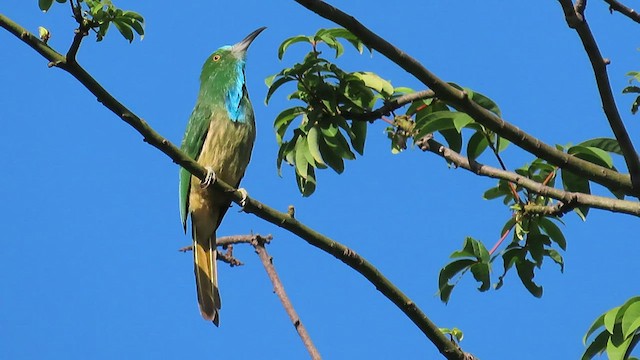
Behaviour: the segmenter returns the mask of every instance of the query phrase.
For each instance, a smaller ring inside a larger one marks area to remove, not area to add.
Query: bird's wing
[[[193,159],[197,161],[207,134],[212,115],[212,111],[210,107],[201,105],[198,101],[189,119],[184,137],[180,149]],[[191,175],[187,170],[181,167],[179,175],[179,199],[181,220],[186,233],[186,225],[188,212]]]

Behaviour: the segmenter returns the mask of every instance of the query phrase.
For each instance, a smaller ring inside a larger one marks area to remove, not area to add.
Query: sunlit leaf
[[[303,35],[299,35],[289,38],[282,42],[278,49],[278,57],[281,61],[284,55],[284,54],[288,48],[290,46],[296,43],[303,42],[311,43],[312,42],[312,38]]]

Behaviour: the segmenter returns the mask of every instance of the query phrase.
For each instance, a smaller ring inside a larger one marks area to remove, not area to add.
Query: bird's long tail
[[[209,236],[200,236],[196,230],[193,235],[194,243],[193,251],[194,257],[194,268],[199,306],[202,316],[207,320],[212,321],[217,327],[219,324],[219,310],[221,307],[221,303],[218,286],[216,256],[217,256],[215,231]]]

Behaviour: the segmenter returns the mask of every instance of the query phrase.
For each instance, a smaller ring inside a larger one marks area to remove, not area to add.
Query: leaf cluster
[[[115,6],[111,0],[76,0],[75,5],[73,0],[69,0],[74,11],[79,11],[81,18],[81,27],[87,30],[91,30],[95,32],[97,41],[102,41],[106,35],[111,23],[115,26],[123,37],[131,43],[134,38],[134,32],[138,34],[141,40],[144,36],[144,18],[137,12],[127,10],[123,10]],[[41,10],[45,12],[50,9],[54,1],[52,0],[39,0],[39,6]],[[66,3],[68,0],[54,0],[59,3]],[[81,10],[83,5],[85,10]]]
[[[378,99],[389,99],[394,91],[390,83],[371,72],[347,72],[323,57],[318,45],[322,44],[335,51],[336,58],[343,54],[344,48],[339,39],[345,40],[362,53],[364,45],[354,36],[344,29],[320,29],[314,36],[296,36],[283,41],[278,50],[278,55],[281,60],[289,46],[298,43],[308,43],[311,48],[302,61],[266,79],[268,90],[265,102],[268,103],[276,90],[288,83],[295,83],[296,89],[288,95],[288,100],[297,100],[303,104],[283,110],[276,118],[274,124],[277,141],[280,147],[277,158],[277,167],[280,174],[283,161],[295,167],[296,182],[303,196],[310,196],[316,189],[316,169],[330,168],[339,173],[344,172],[344,160],[352,160],[356,157],[355,153],[363,155],[367,129],[367,122],[353,120],[350,115],[370,112]],[[300,124],[293,131],[286,132],[297,118]]]
[[[489,264],[499,257],[503,260],[503,271],[494,286],[496,290],[503,286],[506,274],[514,267],[522,283],[531,294],[537,297],[542,296],[542,287],[534,282],[535,270],[541,268],[545,256],[560,266],[562,272],[564,265],[563,258],[557,249],[552,248],[554,244],[561,250],[566,250],[566,240],[561,230],[556,224],[564,213],[562,206],[569,206],[585,221],[589,208],[579,206],[573,207],[569,204],[553,204],[553,199],[541,194],[532,192],[518,185],[501,179],[496,186],[487,190],[484,194],[485,199],[500,199],[512,210],[512,215],[506,222],[501,230],[502,237],[492,252],[511,233],[511,241],[504,250],[491,258]],[[467,237],[463,250],[455,252],[450,256],[456,260],[443,267],[440,272],[439,288],[441,300],[447,302],[454,285],[450,283],[451,279],[459,273],[471,270],[476,280],[481,283],[479,291],[489,290],[490,267],[485,265],[487,258],[479,255],[483,252],[469,252],[469,241],[474,244],[472,248],[484,248],[481,242]],[[514,171],[519,175],[525,177],[543,185],[554,187],[559,174],[564,191],[591,194],[591,186],[588,180],[564,169],[560,169],[541,159],[537,159]],[[572,156],[615,170],[611,154],[621,154],[620,148],[616,140],[607,138],[595,138],[573,146],[557,146]],[[623,194],[613,189],[608,189],[616,196],[622,198]],[[459,260],[461,254],[465,255],[465,259]]]
[[[635,296],[630,299],[622,305],[614,308],[606,312],[596,319],[590,327],[583,339],[585,346],[589,338],[593,336],[597,330],[602,329],[593,339],[584,352],[582,358],[584,360],[588,360],[599,354],[606,352],[609,360],[638,359],[629,356],[640,336],[640,297]]]

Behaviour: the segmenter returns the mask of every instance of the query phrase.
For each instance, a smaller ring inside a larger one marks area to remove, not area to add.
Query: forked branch
[[[369,262],[349,248],[317,232],[285,213],[280,212],[252,198],[247,198],[244,210],[297,235],[310,244],[334,256],[361,274],[375,286],[380,292],[397,306],[437,347],[446,358],[460,360],[465,359],[465,354],[457,345],[450,341],[416,304]],[[47,45],[25,29],[0,13],[0,27],[5,28],[50,61],[51,65],[59,67],[73,76],[95,96],[97,100],[140,133],[146,142],[158,149],[199,179],[204,180],[207,173],[205,169],[156,132],[143,120],[117,100],[108,92],[83,68],[77,62],[67,63],[65,57]],[[239,205],[243,200],[243,194],[222,181],[217,180],[212,186],[217,190],[228,195],[229,199]]]
[[[581,41],[591,63],[595,77],[604,112],[615,137],[619,144],[631,177],[633,188],[631,195],[638,197],[640,196],[640,160],[629,135],[620,116],[611,88],[607,72],[608,59],[603,58],[585,17],[584,12],[585,3],[578,1],[574,7],[572,0],[559,0],[563,10],[567,24],[576,31]]]
[[[301,5],[321,16],[345,28],[355,35],[366,45],[382,54],[415,77],[425,85],[435,92],[436,96],[458,110],[469,114],[474,120],[532,154],[547,161],[556,166],[570,170],[574,173],[614,190],[620,190],[632,196],[633,192],[632,184],[629,176],[586,161],[565,153],[547,144],[527,133],[471,100],[465,92],[457,89],[439,78],[428,70],[417,60],[373,32],[352,16],[320,0],[295,0]]]

